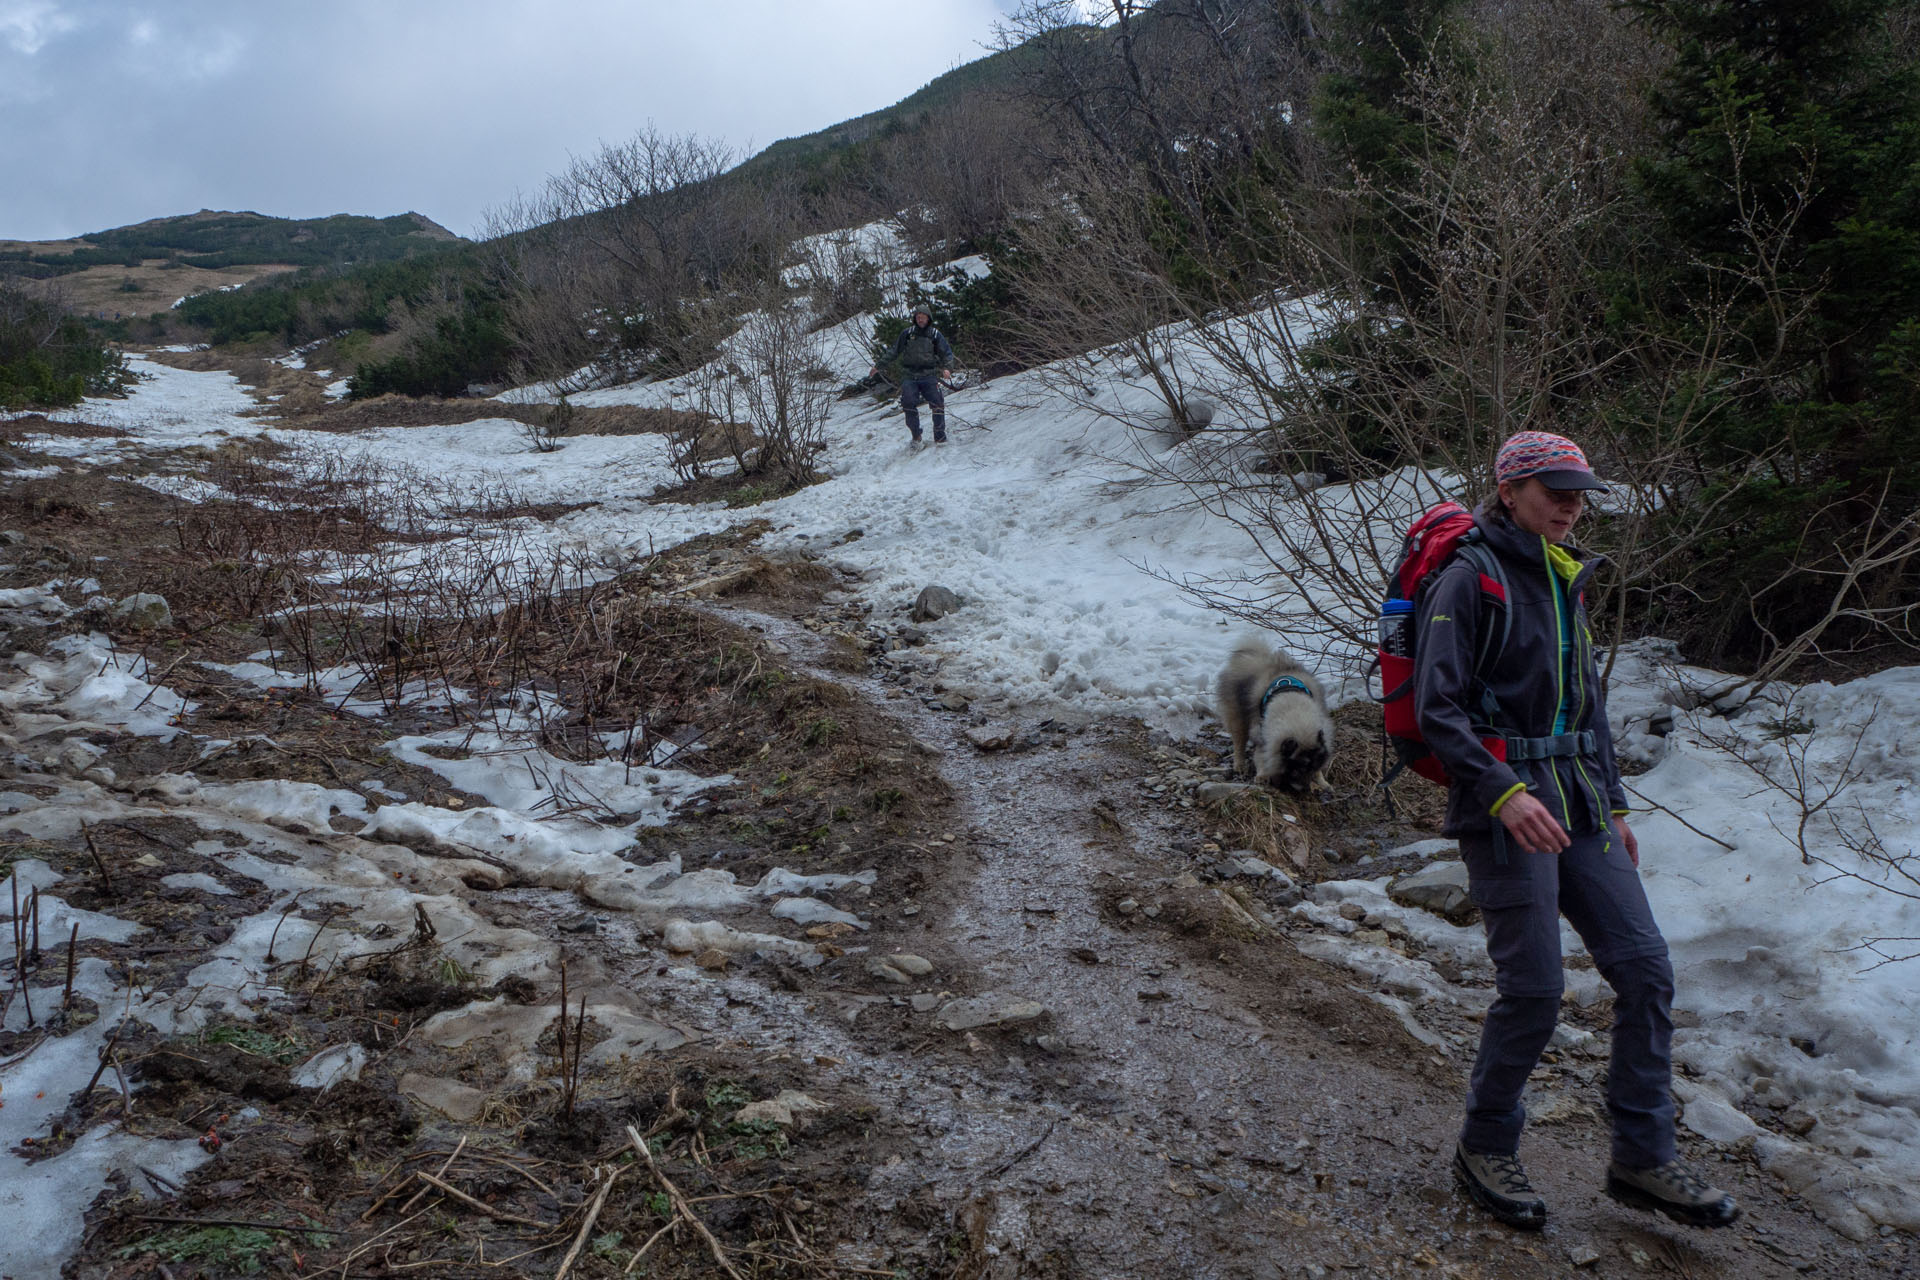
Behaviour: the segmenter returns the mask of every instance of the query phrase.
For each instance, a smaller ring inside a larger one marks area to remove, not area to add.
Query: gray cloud
[[[754,148],[887,105],[956,64],[980,56],[1006,0],[733,0],[725,5],[656,0],[352,0],[297,5],[221,0],[0,0],[0,234],[0,238],[54,238],[207,207],[296,216],[417,210],[465,234],[477,230],[485,209],[534,186],[574,155],[626,137],[650,121],[669,132],[696,132]]]

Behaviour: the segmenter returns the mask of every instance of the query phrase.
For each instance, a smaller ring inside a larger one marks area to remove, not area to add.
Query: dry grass
[[[85,314],[101,314],[109,318],[120,316],[143,316],[168,310],[178,298],[192,294],[216,290],[298,269],[288,264],[261,264],[212,269],[192,266],[166,267],[164,259],[148,259],[139,267],[120,265],[92,267],[45,282],[59,291],[68,307]],[[35,253],[70,251],[75,246],[70,242],[24,245],[19,242],[0,242],[3,246],[32,248]],[[123,288],[129,282],[139,287],[135,292]]]
[[[600,406],[596,407],[573,405],[567,435],[609,435],[614,436],[669,433],[686,429],[701,428],[704,441],[706,428],[712,425],[705,414],[686,410],[634,405]]]
[[[154,350],[145,353],[148,360],[164,366],[190,372],[214,372],[231,370],[242,360],[258,358],[264,354],[261,350],[248,346],[232,346],[218,350],[210,349],[196,349],[183,351],[167,350]]]
[[[28,414],[0,423],[0,439],[15,439],[28,435],[45,435],[69,438],[122,438],[128,435],[126,431],[101,425],[64,422],[48,418],[43,414]]]
[[[281,403],[280,414],[301,429],[350,432],[382,428],[462,424],[487,419],[507,419],[532,425],[544,425],[552,407],[540,404],[519,404],[487,399],[448,399],[390,394],[363,400]],[[593,407],[573,405],[564,436],[667,434],[701,420],[701,416],[682,411],[627,405]],[[216,367],[231,368],[245,382],[248,378],[230,357]],[[220,353],[194,353],[218,357]]]

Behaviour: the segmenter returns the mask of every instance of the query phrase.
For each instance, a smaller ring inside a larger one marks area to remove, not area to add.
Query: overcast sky
[[[53,239],[203,208],[248,210],[289,217],[420,212],[464,235],[476,232],[486,209],[535,186],[573,154],[626,138],[650,121],[667,133],[695,132],[754,149],[889,105],[953,66],[983,56],[1009,0],[273,0],[0,0],[0,238]]]

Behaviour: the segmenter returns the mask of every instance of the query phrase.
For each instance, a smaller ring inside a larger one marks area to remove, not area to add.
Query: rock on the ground
[[[1389,858],[1417,857],[1426,860],[1436,859],[1445,856],[1458,856],[1458,842],[1451,838],[1435,837],[1418,841],[1387,851],[1385,856]]]
[[[958,595],[949,589],[938,585],[929,585],[920,592],[913,605],[909,615],[912,622],[921,623],[940,619],[960,608],[962,603]]]
[[[42,757],[42,765],[50,771],[78,777],[91,767],[98,756],[98,750],[77,739],[69,739],[48,749]]]
[[[715,921],[691,922],[676,919],[668,922],[662,931],[662,940],[667,950],[678,954],[693,955],[712,949],[737,955],[759,952],[770,955],[802,955],[817,954],[812,946],[783,937],[734,930]]]
[[[1248,851],[1229,852],[1223,865],[1223,870],[1235,875],[1255,878],[1267,882],[1262,895],[1284,906],[1290,906],[1302,900],[1303,894],[1297,883],[1286,873]]]
[[[398,1083],[399,1091],[461,1123],[471,1123],[479,1119],[483,1111],[487,1095],[483,1092],[449,1079],[410,1072],[402,1075]]]
[[[869,974],[879,979],[899,985],[908,985],[912,979],[903,971],[890,964],[885,960],[877,957],[867,960],[866,970]]]
[[[732,1118],[732,1123],[770,1122],[783,1127],[792,1126],[798,1117],[808,1112],[828,1110],[827,1106],[804,1093],[788,1089],[780,1092],[776,1097],[748,1104],[737,1111]]]
[[[825,923],[840,924],[859,930],[868,929],[868,923],[857,916],[810,897],[781,898],[770,910],[772,917],[790,920],[802,926],[811,926]]]
[[[982,1027],[1007,1025],[1030,1021],[1046,1016],[1050,1010],[1041,1003],[1016,996],[990,994],[981,996],[953,1000],[941,1008],[937,1015],[938,1021],[949,1030],[961,1031]]]
[[[867,971],[872,975],[886,981],[901,985],[908,985],[913,979],[929,975],[933,969],[932,963],[922,957],[906,953],[871,958],[867,963]]]
[[[1442,861],[1400,878],[1389,887],[1389,896],[1398,903],[1427,910],[1456,921],[1470,909],[1467,869],[1463,861]]]
[[[1566,1022],[1561,1022],[1556,1026],[1549,1043],[1550,1047],[1558,1050],[1581,1051],[1598,1042],[1599,1038],[1590,1032]]]
[[[552,1006],[518,1005],[500,996],[490,1000],[477,1000],[460,1007],[435,1014],[419,1027],[418,1034],[421,1041],[439,1048],[459,1048],[481,1038],[498,1035],[504,1039],[502,1052],[531,1050],[538,1037],[553,1020],[556,1011]]]
[[[366,1048],[356,1043],[345,1043],[322,1049],[290,1072],[291,1082],[297,1087],[322,1091],[341,1081],[357,1082],[368,1059]]]
[[[162,596],[151,593],[138,593],[125,597],[113,606],[111,617],[138,630],[170,628],[174,624],[169,604]]]
[[[1242,795],[1258,791],[1259,787],[1253,783],[1213,781],[1204,783],[1197,788],[1196,797],[1202,803],[1223,803]]]
[[[982,751],[993,751],[1002,750],[1012,745],[1017,732],[1016,727],[1009,723],[1002,722],[992,724],[970,727],[965,732],[965,737],[973,746]]]
[[[1717,1093],[1693,1082],[1676,1078],[1674,1090],[1682,1104],[1679,1120],[1687,1129],[1709,1141],[1731,1146],[1745,1139],[1759,1136],[1765,1132],[1750,1118]]]

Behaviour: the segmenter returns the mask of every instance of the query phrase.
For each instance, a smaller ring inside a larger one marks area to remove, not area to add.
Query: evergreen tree
[[[1363,175],[1392,178],[1397,158],[1417,143],[1421,123],[1402,100],[1409,70],[1423,64],[1438,51],[1446,18],[1457,6],[1457,0],[1348,0],[1331,14],[1326,55],[1331,68],[1323,79],[1314,112],[1318,135],[1333,155],[1353,165]]]
[[[122,356],[89,330],[83,321],[39,299],[0,287],[0,409],[65,407],[77,403],[85,396],[123,394],[130,380]]]
[[[1708,298],[1730,306],[1723,316],[1746,376],[1722,379],[1701,464],[1737,518],[1722,540],[1704,549],[1703,579],[1756,590],[1796,563],[1807,569],[1836,570],[1880,502],[1882,526],[1920,511],[1920,457],[1912,447],[1915,367],[1920,366],[1920,79],[1886,40],[1889,0],[1629,0],[1629,7],[1672,47],[1673,61],[1653,96],[1663,148],[1637,165],[1638,182],[1671,241],[1670,266],[1650,294],[1667,314],[1697,313]],[[1754,605],[1759,627],[1790,635],[1822,617],[1832,596],[1832,578],[1803,572]],[[1896,564],[1861,583],[1859,604],[1889,599],[1916,586],[1913,570]],[[1729,637],[1737,648],[1763,638],[1759,631]]]

